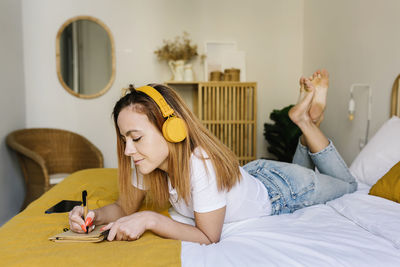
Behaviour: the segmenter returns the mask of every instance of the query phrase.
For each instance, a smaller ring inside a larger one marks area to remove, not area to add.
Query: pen
[[[85,190],[83,191],[82,192],[82,200],[84,211],[84,221],[86,221],[87,213],[88,213],[87,196],[87,191]],[[88,234],[88,226],[86,226],[86,234]]]

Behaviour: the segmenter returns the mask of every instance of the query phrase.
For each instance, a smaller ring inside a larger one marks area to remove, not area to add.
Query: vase
[[[178,60],[172,61],[172,60],[168,62],[170,68],[173,74],[172,80],[175,81],[183,81],[184,77],[184,60]]]
[[[185,81],[189,82],[194,81],[194,75],[192,67],[192,64],[187,64],[185,65],[184,66],[184,81]]]

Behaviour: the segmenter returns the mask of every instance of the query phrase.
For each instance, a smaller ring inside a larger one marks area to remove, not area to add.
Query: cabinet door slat
[[[195,84],[195,94],[193,107],[197,109],[194,112],[207,129],[218,139],[235,153],[238,158],[239,163],[243,165],[251,161],[256,159],[256,147],[257,101],[257,84],[253,82],[200,82]]]

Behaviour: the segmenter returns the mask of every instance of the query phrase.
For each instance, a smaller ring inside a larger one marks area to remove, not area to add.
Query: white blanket
[[[400,250],[400,204],[386,199],[374,196],[368,195],[367,192],[357,192],[354,194],[349,194],[328,203],[327,204],[333,208],[339,213],[355,223],[369,232],[384,238],[393,243],[396,248]]]
[[[332,201],[326,205],[318,205],[299,210],[292,214],[273,216],[268,216],[224,225],[220,243],[205,246],[189,242],[182,242],[182,266],[247,266],[385,266],[400,266],[400,250],[395,247],[393,241],[386,237],[382,238],[387,232],[380,232],[374,228],[364,225],[365,220],[383,222],[379,209],[373,213],[369,212],[366,217],[366,209],[370,203],[376,207],[380,205],[380,201],[375,202],[366,195],[367,190],[363,188],[357,192]],[[176,214],[172,214],[172,218],[185,221]],[[394,234],[398,235],[398,231],[389,230]],[[385,228],[386,224],[382,224],[380,228]],[[391,227],[396,225],[391,223]],[[400,226],[397,220],[397,226]]]

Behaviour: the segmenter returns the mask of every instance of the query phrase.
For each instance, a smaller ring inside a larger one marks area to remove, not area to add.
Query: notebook
[[[103,231],[99,230],[105,225],[99,225],[101,226],[96,226],[96,228],[91,232],[87,234],[85,233],[76,233],[69,230],[65,232],[49,237],[49,240],[56,242],[100,242],[106,239],[108,235],[109,231],[110,230]]]

